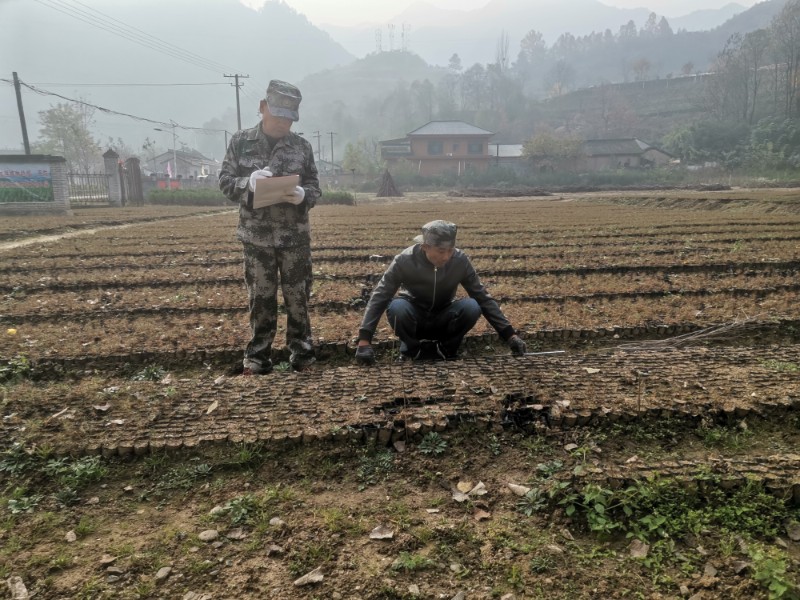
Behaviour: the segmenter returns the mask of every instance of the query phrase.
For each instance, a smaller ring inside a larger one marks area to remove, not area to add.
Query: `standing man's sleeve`
[[[239,135],[237,132],[232,138],[229,144],[219,175],[219,187],[223,194],[230,200],[238,204],[245,206],[252,206],[252,192],[249,191],[249,176],[243,177],[238,176],[239,170],[239,159],[237,150]]]
[[[378,323],[380,319],[402,283],[398,261],[398,257],[396,256],[374,289],[368,302],[362,322],[359,329],[359,340],[364,340],[371,342]]]
[[[318,171],[314,159],[313,150],[309,142],[304,144],[305,152],[305,168],[302,176],[300,185],[304,188],[305,192],[304,200],[308,208],[312,208],[316,205],[317,201],[322,195],[318,175]]]

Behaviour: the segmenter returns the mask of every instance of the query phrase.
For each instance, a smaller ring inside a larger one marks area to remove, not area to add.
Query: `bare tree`
[[[721,119],[736,120],[752,123],[754,119],[763,72],[761,68],[764,64],[769,46],[769,36],[765,30],[757,30],[744,36],[738,33],[732,35],[717,57],[714,68],[715,74],[707,89],[707,108]]]
[[[789,0],[779,14],[772,21],[772,35],[782,63],[785,65],[784,112],[787,117],[792,116],[796,109],[796,101],[800,79],[800,0]]]
[[[543,35],[538,31],[534,30],[530,30],[523,38],[520,43],[520,48],[514,68],[517,75],[521,82],[526,82],[532,79],[537,71],[540,72],[541,66],[547,53],[547,50]]]
[[[636,81],[644,81],[647,77],[652,65],[648,59],[644,58],[640,58],[632,63],[632,68],[634,72]]]
[[[510,44],[508,32],[504,30],[502,30],[497,44],[496,57],[495,63],[503,74],[508,71],[509,64],[509,46]]]
[[[575,76],[574,68],[564,59],[559,59],[548,71],[545,77],[545,82],[552,96],[559,96],[564,94],[571,86]]]
[[[484,106],[486,95],[486,84],[487,76],[486,71],[480,63],[476,63],[465,71],[461,78],[461,83],[462,109],[471,110],[480,110]]]
[[[91,128],[94,124],[93,116],[95,109],[86,103],[59,103],[47,110],[39,112],[41,127],[38,141],[35,145],[38,152],[46,154],[56,154],[64,157],[70,170],[87,173],[100,162],[100,146],[91,133]]]

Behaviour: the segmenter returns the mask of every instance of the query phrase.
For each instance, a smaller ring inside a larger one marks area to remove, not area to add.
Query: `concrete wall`
[[[0,155],[0,215],[45,214],[71,215],[66,162],[63,157],[47,155],[16,155]]]

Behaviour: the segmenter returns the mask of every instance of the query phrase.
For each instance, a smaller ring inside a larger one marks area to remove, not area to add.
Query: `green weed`
[[[735,450],[745,447],[747,440],[751,438],[754,434],[749,430],[744,430],[739,428],[719,427],[712,427],[710,428],[702,428],[699,433],[705,446],[713,448],[725,448]]]
[[[320,566],[322,564],[330,561],[335,558],[335,554],[334,550],[328,543],[322,542],[313,542],[293,553],[289,563],[289,571],[295,577],[301,576]]]
[[[166,376],[167,372],[163,367],[155,365],[148,365],[131,377],[131,380],[136,381],[149,381],[154,382],[161,381]]]
[[[777,371],[777,372],[794,373],[800,371],[800,366],[796,363],[783,361],[779,361],[774,359],[759,360],[761,365],[770,370]]]
[[[516,564],[512,564],[508,570],[507,581],[513,588],[517,590],[521,590],[525,588],[525,580],[523,570],[520,566]]]
[[[87,516],[82,516],[77,524],[74,529],[75,534],[79,538],[84,538],[89,535],[95,531],[97,526],[93,519]]]
[[[19,475],[32,468],[34,461],[33,457],[20,443],[15,443],[7,450],[3,452],[3,457],[0,461],[0,472],[4,472],[13,475]]]
[[[489,450],[493,456],[499,456],[502,452],[502,448],[500,440],[495,434],[489,434],[488,439],[487,445]]]
[[[798,587],[788,577],[786,573],[788,560],[785,554],[774,548],[766,548],[759,545],[755,545],[750,548],[749,554],[753,564],[753,578],[763,587],[767,590],[770,600],[795,600],[800,597]]]
[[[144,494],[145,496],[150,493],[161,493],[172,490],[181,490],[185,491],[190,489],[200,480],[208,479],[212,473],[212,467],[205,463],[201,463],[196,465],[182,465],[169,469],[162,475],[154,486]]]
[[[254,496],[249,493],[231,500],[223,507],[226,511],[232,525],[238,525],[250,523],[255,514],[260,509],[259,504]]]
[[[393,468],[394,460],[394,456],[392,452],[388,450],[381,450],[372,454],[366,448],[359,458],[359,463],[356,472],[359,483],[359,490],[362,490],[369,486],[374,485],[386,479]]]
[[[19,496],[8,500],[8,508],[12,515],[13,514],[33,513],[43,498],[43,495],[33,495],[27,496]]]
[[[422,454],[439,456],[445,452],[447,448],[447,442],[438,432],[428,432],[419,444],[419,450]]]
[[[242,443],[237,446],[231,461],[228,466],[239,469],[255,467],[263,463],[265,456],[264,445],[259,442],[255,443]]]
[[[401,552],[392,565],[392,570],[411,572],[427,569],[433,565],[433,561],[424,556],[407,552]]]
[[[0,364],[0,384],[8,384],[13,385],[29,377],[32,369],[29,359],[22,355],[18,355],[4,363]]]

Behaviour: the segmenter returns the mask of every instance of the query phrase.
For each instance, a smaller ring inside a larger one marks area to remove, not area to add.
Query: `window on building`
[[[452,148],[453,153],[456,153],[459,149],[459,143],[453,143]]]
[[[428,155],[441,155],[444,153],[443,146],[443,142],[439,141],[429,141],[428,144]]]
[[[484,147],[482,142],[470,142],[468,145],[468,154],[483,154]]]

